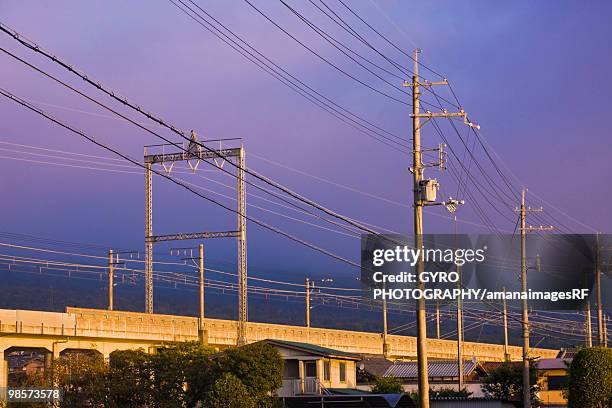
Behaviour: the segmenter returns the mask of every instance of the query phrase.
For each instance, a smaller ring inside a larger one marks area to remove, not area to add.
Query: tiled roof
[[[499,362],[485,362],[481,363],[482,368],[483,368],[486,373],[490,373],[494,371],[504,364],[508,364],[511,366],[521,366],[523,362],[519,361],[503,362],[497,361]]]
[[[393,362],[384,358],[380,357],[367,357],[362,360],[364,367],[364,371],[370,374],[377,376],[383,376],[386,371],[393,363]]]
[[[308,343],[297,342],[281,340],[271,339],[263,340],[270,344],[289,348],[296,349],[323,356],[328,357],[341,357],[354,360],[360,360],[361,356],[357,354],[350,353],[320,346]]]
[[[428,361],[428,371],[429,377],[458,377],[458,365],[456,361]],[[413,378],[418,378],[418,371],[417,362],[396,362],[388,368],[384,374],[384,377]],[[463,376],[470,375],[479,364],[478,361],[468,360],[463,362]]]
[[[559,352],[557,356],[557,358],[569,359],[573,359],[574,356],[578,350],[575,348],[562,348]]]

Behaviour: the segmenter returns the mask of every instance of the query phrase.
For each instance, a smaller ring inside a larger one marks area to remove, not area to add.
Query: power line
[[[132,103],[125,97],[121,98],[114,92],[107,89],[99,82],[95,82],[70,65],[66,64],[57,57],[48,53],[36,44],[32,44],[22,39],[16,31],[12,32],[6,28],[4,24],[0,23],[0,30],[4,32],[26,47],[52,60],[79,77],[91,85],[97,88],[111,97],[166,128],[170,130],[184,139],[191,142],[191,138],[174,126],[167,123],[163,120],[149,112],[145,112],[141,107]],[[364,231],[375,235],[379,235],[377,232],[358,223],[351,219],[321,205],[260,174],[255,172],[250,169],[240,169],[239,165],[231,161],[227,161],[230,165],[241,170],[255,178],[275,188],[292,197],[329,215]],[[176,143],[171,142],[166,138],[138,124],[134,123],[141,128],[186,152],[186,149]],[[220,153],[199,142],[194,142],[200,147],[222,159]],[[74,91],[100,105],[105,106],[76,90]],[[106,107],[114,113],[120,115],[119,113]]]
[[[185,151],[186,149],[163,136],[138,123],[124,115],[78,90],[70,85],[24,60],[19,57],[0,47],[0,50],[50,79],[69,89],[88,100],[133,124],[151,134]],[[305,209],[293,203],[273,192],[249,181],[245,179],[245,183],[267,193],[284,202],[308,212],[314,216],[332,224],[346,228],[348,228]],[[128,103],[126,98],[119,100],[140,112],[144,114],[140,107]],[[198,142],[197,144],[218,155],[218,152]],[[221,171],[233,177],[237,177],[237,175],[230,173],[227,169],[220,168]],[[82,78],[90,83],[92,83],[84,74],[76,73]],[[182,132],[178,132],[173,126],[169,126],[170,129],[176,132],[183,137],[185,137]],[[67,66],[71,72],[76,72],[72,67],[60,62],[61,66]],[[104,89],[104,92],[117,99],[114,93]],[[244,171],[249,174],[254,174],[252,170],[245,168]],[[228,161],[234,167],[239,168],[238,164]],[[260,179],[265,179],[260,175],[255,176]],[[103,89],[99,83],[96,87]],[[0,29],[4,29],[0,23]],[[54,61],[58,61],[53,55]],[[212,164],[205,160],[205,163]],[[298,199],[295,195],[293,198]]]
[[[268,21],[304,48],[321,60],[346,76],[365,87],[373,91],[394,101],[407,106],[411,106],[411,104],[388,94],[375,88],[347,72],[315,51],[310,47],[290,33],[284,28],[277,23],[248,0],[243,0]]]
[[[408,148],[404,138],[377,125],[342,106],[307,84],[259,51],[253,46],[201,7],[197,3],[191,2],[199,11],[196,10],[181,0],[178,0],[181,5],[177,4],[174,0],[169,0],[172,4],[202,27],[261,69],[320,108],[326,111],[357,130],[392,148],[403,152]],[[230,34],[231,38],[201,14],[202,13]],[[364,126],[360,121],[370,126]]]
[[[124,154],[98,141],[92,137],[58,120],[36,107],[8,92],[0,87],[0,94],[11,100],[59,125],[73,133],[81,136],[93,143],[144,169],[144,165]],[[262,227],[303,245],[348,264],[357,267],[361,266],[356,263],[292,235],[252,217],[244,215],[240,215],[246,219]],[[152,172],[184,188],[202,198],[225,209],[234,213],[238,214],[238,211],[227,206],[196,191],[192,188],[157,170],[151,169]]]

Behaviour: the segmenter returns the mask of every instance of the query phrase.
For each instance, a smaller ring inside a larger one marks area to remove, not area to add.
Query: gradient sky
[[[284,87],[185,16],[168,1],[40,1],[0,1],[0,19],[5,23],[112,88],[185,130],[194,129],[204,138],[242,137],[247,151],[247,165],[344,214],[403,233],[412,229],[411,209],[359,195],[267,163],[261,157],[391,200],[409,204],[411,192],[410,159],[354,130]],[[408,52],[417,46],[423,49],[423,61],[448,77],[469,115],[482,126],[482,135],[522,183],[534,193],[581,222],[604,233],[612,230],[609,206],[612,197],[610,156],[612,73],[612,5],[609,1],[418,2],[414,1],[364,0],[349,2],[356,11]],[[55,162],[60,160],[0,150],[0,230],[122,248],[143,248],[143,175],[105,172],[13,160],[6,157]],[[392,102],[343,77],[293,42],[242,1],[198,1],[205,9],[276,62],[334,100],[392,131],[410,136],[409,108]],[[100,115],[109,115],[2,54],[0,86],[139,159],[144,145],[160,142],[135,127]],[[255,270],[286,271],[289,276],[358,272],[249,224],[249,265]],[[236,218],[161,180],[155,180],[154,229],[156,233],[234,228]],[[105,156],[111,155],[5,99],[0,100],[0,141]],[[408,96],[389,89],[326,44],[277,1],[253,0],[255,4],[324,56],[376,87],[408,101]],[[248,213],[357,261],[360,240],[296,223],[249,207]],[[0,35],[0,44],[106,102],[110,100],[24,48],[5,35]],[[307,2],[291,0],[291,4],[341,39],[350,39]],[[226,241],[209,243],[209,257],[233,264],[235,243]],[[349,19],[359,32],[411,69],[411,61],[389,47],[356,20]],[[541,205],[576,232],[594,232],[530,195],[531,205]],[[451,220],[431,214],[424,219],[428,231],[447,232],[454,230]],[[233,192],[194,176],[180,174],[185,179],[231,196]],[[430,170],[427,176],[440,178],[447,193],[457,190],[449,175]],[[313,222],[317,221],[252,197],[250,202]],[[470,202],[459,214],[460,220],[480,223]],[[423,143],[430,147],[440,142],[430,126],[423,131]],[[502,230],[512,230],[513,226],[485,207]],[[197,173],[232,184],[232,180],[209,171]],[[461,223],[462,231],[487,231],[477,226]],[[326,2],[348,17],[337,0]],[[375,58],[355,42],[349,43],[357,50]],[[441,207],[426,212],[447,216]],[[159,256],[168,257],[167,247],[159,247]],[[25,150],[3,144],[0,148]]]

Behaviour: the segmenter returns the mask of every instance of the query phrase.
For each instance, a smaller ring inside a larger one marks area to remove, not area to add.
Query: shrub
[[[404,392],[403,388],[403,384],[402,379],[391,376],[387,377],[375,377],[375,384],[372,388],[372,393],[379,394],[396,394]]]
[[[612,406],[612,349],[599,347],[581,349],[574,357],[570,365],[569,371],[568,392],[568,406],[571,408],[606,408]]]

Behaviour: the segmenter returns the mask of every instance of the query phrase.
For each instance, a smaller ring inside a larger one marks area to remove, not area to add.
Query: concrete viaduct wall
[[[139,348],[153,352],[157,346],[174,341],[198,340],[198,319],[193,317],[77,308],[68,307],[66,313],[17,310],[0,310],[0,352],[4,358],[0,358],[0,387],[6,386],[7,370],[6,354],[13,349],[36,348],[57,358],[62,351],[68,349],[98,350],[106,359],[112,351]],[[254,342],[270,338],[284,340],[306,342],[358,354],[382,355],[382,339],[381,334],[330,329],[249,322],[247,326],[247,341]],[[237,321],[206,318],[205,323],[209,345],[222,347],[236,345]],[[464,358],[476,358],[482,361],[503,361],[503,346],[496,344],[464,342]],[[390,335],[388,339],[390,354],[393,358],[409,359],[416,358],[416,337]],[[456,341],[428,339],[428,358],[449,359],[456,358]],[[556,356],[557,350],[533,348],[532,356],[546,358]],[[512,346],[508,349],[512,360],[519,360],[523,354],[520,347]]]

